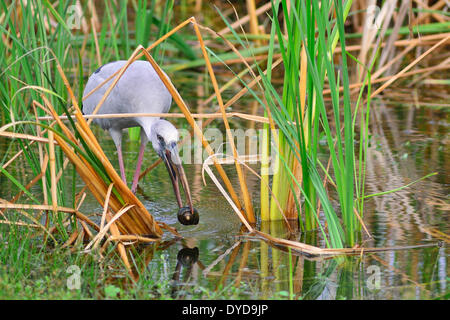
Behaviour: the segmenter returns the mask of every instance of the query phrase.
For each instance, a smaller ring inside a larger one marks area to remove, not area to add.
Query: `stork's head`
[[[186,176],[179,155],[177,144],[179,139],[179,135],[177,129],[169,122],[165,120],[159,119],[151,126],[150,139],[154,149],[161,158],[165,164],[172,182],[176,199],[179,207],[178,219],[181,223],[186,225],[193,224],[197,224],[199,219],[197,211],[193,208],[190,191]],[[178,181],[180,180],[187,200],[188,207],[183,207]]]
[[[176,151],[177,145],[179,139],[179,135],[177,129],[168,121],[160,119],[153,124],[151,128],[150,139],[152,143],[154,149],[162,159],[166,150],[172,150]],[[178,156],[178,152],[176,152],[177,158]]]

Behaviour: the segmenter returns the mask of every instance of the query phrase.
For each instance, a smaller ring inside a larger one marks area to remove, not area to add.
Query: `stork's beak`
[[[176,143],[168,144],[163,152],[163,160],[169,173],[173,186],[175,195],[179,208],[183,208],[179,186],[178,181],[180,180],[185,194],[188,207],[192,214],[194,214],[194,210],[192,202],[191,195],[188,183],[181,161]]]

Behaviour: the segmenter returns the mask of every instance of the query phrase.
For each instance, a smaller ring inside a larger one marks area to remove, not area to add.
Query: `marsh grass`
[[[264,123],[265,138],[262,149],[261,182],[261,220],[298,219],[301,229],[305,231],[319,228],[329,247],[337,248],[352,246],[361,239],[361,230],[371,237],[363,221],[365,190],[366,155],[370,138],[369,121],[371,99],[408,72],[410,68],[449,39],[449,35],[444,33],[436,34],[437,43],[399,72],[388,77],[379,78],[390,66],[418,44],[414,39],[407,41],[408,47],[385,65],[380,65],[377,58],[392,55],[394,42],[404,29],[398,27],[404,18],[404,5],[393,29],[386,28],[393,18],[392,11],[386,11],[387,2],[376,21],[383,29],[370,29],[371,40],[367,41],[365,33],[361,46],[351,46],[352,52],[357,47],[361,48],[359,59],[346,50],[347,35],[343,28],[350,11],[353,1],[338,2],[334,1],[321,2],[320,7],[315,1],[272,1],[271,32],[269,36],[267,62],[262,64],[254,61],[259,71],[259,91],[251,87],[235,73],[234,74],[264,109],[268,122]],[[234,41],[240,44],[245,51],[252,51],[255,57],[259,43],[250,42],[246,34],[238,34],[220,11],[220,15],[234,36]],[[272,68],[275,54],[281,55],[285,73],[281,89],[272,82]],[[277,153],[275,174],[271,186],[266,166],[272,147]],[[350,84],[349,61],[359,67],[359,73],[362,78],[358,84]],[[319,156],[320,142],[324,140],[329,151],[327,164]],[[336,194],[339,206],[332,205],[330,195]],[[372,90],[372,82],[384,82],[376,91]],[[390,36],[388,43],[381,46],[383,36]],[[273,145],[269,145],[271,135],[277,142]],[[444,26],[433,29],[438,32],[446,30]],[[443,68],[448,68],[448,62],[441,64]],[[365,55],[371,55],[372,59],[368,60]],[[377,38],[375,46],[370,43]],[[274,122],[279,129],[276,133]],[[391,193],[395,189],[385,191]]]

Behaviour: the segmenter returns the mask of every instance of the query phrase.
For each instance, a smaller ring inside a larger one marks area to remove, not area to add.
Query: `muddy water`
[[[200,165],[185,164],[185,170],[190,184],[194,203],[200,214],[200,223],[196,226],[181,226],[176,219],[177,207],[166,169],[161,164],[148,174],[140,184],[138,195],[148,209],[156,218],[178,229],[185,239],[171,243],[168,235],[163,247],[146,247],[142,251],[153,251],[152,258],[142,265],[141,276],[171,285],[174,298],[190,298],[190,292],[200,292],[206,287],[212,298],[226,297],[260,299],[425,299],[445,296],[449,291],[449,249],[443,246],[383,252],[342,259],[310,258],[280,249],[241,233],[239,220],[209,178],[203,186]],[[431,172],[439,174],[396,193],[373,198],[366,203],[364,219],[373,238],[364,237],[366,247],[385,247],[437,243],[442,234],[450,234],[448,195],[449,178],[447,174],[450,154],[448,139],[449,112],[444,109],[418,108],[411,104],[394,105],[378,100],[372,109],[371,129],[372,134],[367,171],[367,193],[374,193],[400,187]],[[123,145],[128,178],[132,177],[139,146],[137,142],[128,141]],[[275,222],[261,225],[262,230],[277,236],[287,235],[284,223]],[[295,240],[323,246],[320,236],[312,232],[290,236]],[[108,135],[99,130],[96,135],[103,136],[103,146],[116,167],[117,162],[113,144]],[[83,212],[101,212],[100,208],[94,199],[88,197],[83,207]],[[259,183],[255,177],[248,176],[248,184],[253,193],[254,199],[258,198]],[[147,167],[158,158],[149,145],[143,168]],[[8,198],[9,182],[2,176],[0,197]],[[234,184],[238,185],[232,165],[227,169]],[[19,176],[30,177],[29,173],[17,171]]]

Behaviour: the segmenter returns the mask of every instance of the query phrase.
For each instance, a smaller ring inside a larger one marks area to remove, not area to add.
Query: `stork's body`
[[[141,113],[166,113],[170,110],[171,100],[171,96],[167,89],[151,65],[146,61],[135,61],[129,66],[98,111],[98,114]],[[104,130],[108,130],[117,148],[120,169],[122,180],[126,182],[126,179],[121,146],[122,142],[122,133],[123,129],[138,126],[142,128],[141,133],[141,145],[139,153],[137,166],[133,180],[132,187],[132,191],[135,192],[142,163],[144,150],[147,143],[151,136],[151,126],[160,118],[152,117],[137,117],[135,118],[125,118],[95,119],[94,122],[101,126]],[[115,61],[102,66],[95,71],[90,77],[86,85],[83,96],[85,96],[103,82],[125,65],[127,61]],[[83,102],[83,112],[86,114],[92,114],[95,108],[115,78],[113,78],[92,94]]]
[[[137,116],[135,117],[93,119],[95,123],[101,126],[104,130],[108,130],[117,148],[120,171],[122,180],[126,183],[126,178],[122,153],[122,131],[127,128],[134,127],[141,127],[141,144],[138,159],[131,190],[135,192],[136,190],[146,144],[151,141],[154,149],[163,160],[166,165],[170,175],[179,207],[182,207],[181,199],[178,187],[178,179],[181,180],[192,215],[194,212],[190,197],[189,189],[182,165],[177,151],[178,131],[171,123],[158,117],[143,117]],[[108,96],[96,114],[145,113],[167,113],[170,109],[172,98],[170,93],[149,62],[140,60],[134,62],[129,66]],[[126,64],[126,61],[115,61],[98,68],[90,77],[86,85],[83,96],[87,95]],[[115,76],[83,101],[83,113],[88,115],[92,113],[114,80]]]
[[[167,113],[170,109],[172,98],[169,92],[149,62],[140,60],[132,63],[127,69],[104,102],[103,106],[99,109],[98,114],[134,113]],[[142,127],[149,138],[151,125],[160,118],[150,117],[138,117],[134,118],[95,119],[94,122],[98,124],[105,130],[121,132],[123,129],[138,126]],[[96,70],[90,77],[86,85],[84,92],[84,96],[106,80],[126,64],[126,61],[116,61],[104,65]],[[83,103],[83,112],[86,114],[91,114],[115,78],[113,78],[86,99]]]

